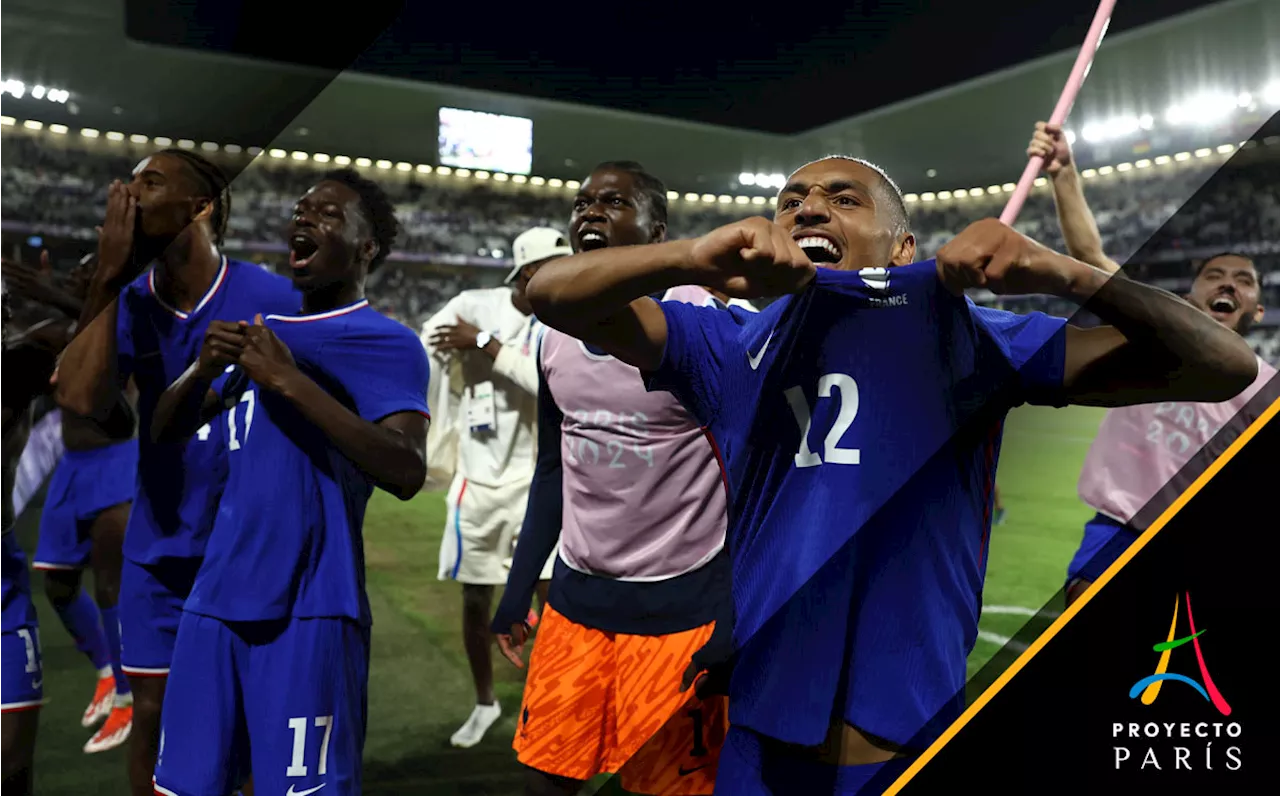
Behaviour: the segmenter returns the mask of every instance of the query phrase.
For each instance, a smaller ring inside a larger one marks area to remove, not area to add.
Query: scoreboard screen
[[[532,167],[532,119],[523,118],[445,107],[439,109],[439,164],[453,167],[528,175]]]

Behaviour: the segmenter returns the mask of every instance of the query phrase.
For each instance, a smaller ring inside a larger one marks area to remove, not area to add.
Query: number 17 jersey
[[[723,453],[731,496],[729,544],[732,559],[737,661],[730,690],[730,721],[792,744],[821,744],[833,717],[903,746],[920,746],[954,715],[964,683],[966,656],[976,640],[994,478],[1003,420],[1009,409],[1022,403],[1061,404],[1066,321],[1040,314],[1018,315],[979,307],[944,290],[932,261],[902,267],[848,272],[821,269],[805,291],[775,302],[758,314],[663,303],[669,334],[662,362],[649,388],[671,390],[711,432]]]

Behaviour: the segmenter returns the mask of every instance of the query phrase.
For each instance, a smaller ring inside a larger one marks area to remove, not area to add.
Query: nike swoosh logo
[[[683,767],[678,768],[678,772],[679,776],[686,776],[707,767],[705,764],[703,765],[687,769]]]
[[[752,370],[757,370],[768,347],[772,339],[774,332],[771,331],[769,336],[755,356],[748,354],[748,362]]]
[[[306,790],[300,791],[294,791],[294,785],[291,785],[285,796],[307,796],[310,794],[314,793],[324,787],[328,783],[322,783],[322,784]]]
[[[41,679],[37,680],[32,680],[32,688],[33,690],[41,688],[44,680]]]

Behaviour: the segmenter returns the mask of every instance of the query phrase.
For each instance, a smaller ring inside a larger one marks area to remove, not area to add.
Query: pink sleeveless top
[[[671,393],[647,390],[639,370],[608,355],[594,353],[578,340],[548,327],[541,346],[541,363],[551,394],[563,414],[561,445],[564,501],[560,556],[569,567],[584,573],[631,581],[667,580],[702,567],[724,547],[727,524],[726,488],[715,450],[702,428]],[[713,300],[709,293],[695,286],[670,289],[663,298],[701,305]]]
[[[1251,386],[1231,401],[1216,404],[1169,402],[1109,409],[1087,455],[1078,486],[1078,493],[1082,501],[1097,511],[1120,522],[1131,523],[1142,508],[1160,493],[1162,489],[1276,374],[1276,370],[1259,358],[1257,379]]]

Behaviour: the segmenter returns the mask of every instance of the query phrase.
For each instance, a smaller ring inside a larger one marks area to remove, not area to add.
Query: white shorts
[[[497,487],[482,486],[456,475],[451,485],[447,498],[448,513],[441,546],[439,565],[439,580],[455,580],[463,584],[500,586],[506,584],[518,535],[526,512],[529,483],[523,480]],[[556,555],[555,550],[544,565],[540,579],[550,579]]]

